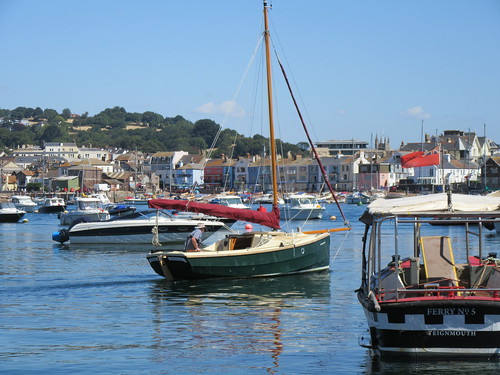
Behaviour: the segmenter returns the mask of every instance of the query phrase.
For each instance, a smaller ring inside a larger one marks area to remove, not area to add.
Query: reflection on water
[[[271,278],[170,282],[156,275],[146,260],[146,254],[152,249],[152,245],[61,245],[51,240],[51,233],[59,228],[57,215],[27,214],[28,224],[0,224],[0,324],[2,332],[0,343],[0,373],[19,373],[86,374],[94,372],[132,374],[221,373],[324,374],[451,373],[463,368],[465,372],[498,370],[498,364],[457,365],[439,362],[427,364],[385,363],[371,358],[369,351],[358,346],[358,337],[366,333],[366,321],[354,291],[360,284],[361,237],[364,228],[357,220],[364,208],[353,205],[343,205],[354,230],[332,234],[330,272]],[[317,220],[306,225],[305,230],[341,227],[340,221]],[[498,248],[500,236],[485,236],[485,243]],[[325,217],[340,216],[333,205],[329,205]],[[294,221],[293,227],[305,225]]]
[[[307,347],[308,342],[327,339],[318,327],[319,322],[310,320],[310,309],[322,305],[328,304],[330,297],[330,272],[323,272],[315,274],[261,279],[239,280],[213,280],[202,282],[171,282],[164,280],[158,280],[151,286],[151,298],[154,314],[155,336],[159,351],[156,357],[158,361],[168,362],[172,360],[163,347],[164,337],[178,336],[181,340],[175,344],[186,349],[209,348],[209,352],[227,350],[231,353],[245,352],[252,356],[267,356],[268,360],[253,365],[273,374],[280,365],[280,357],[285,347],[288,351],[293,349],[292,345],[298,348]],[[291,337],[301,342],[289,343]],[[172,344],[169,338],[168,345]]]

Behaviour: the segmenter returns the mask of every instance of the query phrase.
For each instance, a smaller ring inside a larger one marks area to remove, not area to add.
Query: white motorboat
[[[266,193],[267,194],[263,194],[260,196],[256,197],[252,200],[254,204],[272,204],[273,202],[273,198],[272,194],[268,194]],[[278,198],[278,204],[284,204],[285,202],[282,198]]]
[[[325,209],[318,201],[317,197],[313,195],[303,194],[292,194],[287,197],[287,203],[280,207],[280,214],[282,219],[289,220],[302,220],[321,219]]]
[[[62,225],[68,225],[72,224],[75,220],[84,220],[88,222],[102,221],[106,221],[110,219],[110,213],[106,209],[102,201],[98,198],[84,198],[80,197],[75,199],[76,207],[74,210],[61,212],[59,216],[61,226]]]
[[[0,223],[17,223],[24,216],[26,212],[22,210],[20,210],[11,202],[0,202]]]
[[[68,228],[53,233],[52,237],[54,241],[62,243],[69,241],[71,243],[106,244],[133,243],[153,243],[153,239],[158,241],[162,244],[183,243],[198,224],[204,224],[206,228],[204,234],[204,238],[220,230],[229,229],[223,222],[216,220],[201,220],[179,219],[173,216],[166,215],[158,211],[153,210],[134,213],[124,217],[102,222],[84,222],[76,223]],[[153,232],[157,232],[157,238],[155,239]]]
[[[64,199],[56,197],[48,197],[50,198],[45,198],[43,202],[38,210],[39,213],[57,213],[65,211],[66,207],[66,203],[65,203]]]
[[[14,203],[15,207],[19,209],[20,210],[31,213],[35,211],[37,205],[31,197],[32,196],[20,195],[13,195],[11,198],[11,202]]]
[[[354,192],[346,196],[346,203],[349,204],[365,204],[369,203],[371,198],[370,196],[360,192]]]
[[[249,209],[250,207],[244,204],[240,196],[234,195],[219,195],[215,197],[209,202],[212,203],[219,204],[227,207],[243,209]]]

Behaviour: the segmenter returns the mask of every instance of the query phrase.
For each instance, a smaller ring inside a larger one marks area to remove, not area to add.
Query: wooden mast
[[[272,96],[272,78],[271,67],[270,40],[267,11],[268,7],[267,0],[263,0],[264,10],[264,32],[266,52],[267,83],[268,99],[269,129],[270,127],[270,145],[271,169],[273,197],[273,206],[276,206],[278,202],[277,167],[277,158],[276,145],[274,131],[273,111]]]

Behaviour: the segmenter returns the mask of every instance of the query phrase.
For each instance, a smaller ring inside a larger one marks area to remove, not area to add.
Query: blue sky
[[[208,118],[248,136],[260,132],[265,119],[256,109],[263,101],[255,95],[255,77],[258,73],[259,62],[244,75],[262,31],[262,0],[163,0],[123,1],[113,0],[0,0],[0,108],[14,109],[19,106],[49,108],[93,115],[107,108],[121,106],[130,112],[154,111],[168,117],[180,115],[191,121]],[[272,5],[270,16],[272,38],[291,80],[314,141],[357,138],[370,142],[375,137],[389,137],[393,149],[402,142],[420,142],[422,123],[425,133],[435,134],[450,129],[471,130],[500,142],[500,0],[315,0],[269,0]],[[281,83],[276,83],[277,119],[277,136],[289,143],[307,141]],[[281,82],[276,70],[274,80]]]

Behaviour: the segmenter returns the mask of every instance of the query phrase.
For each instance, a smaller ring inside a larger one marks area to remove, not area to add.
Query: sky
[[[263,28],[262,0],[135,0],[0,0],[0,108],[33,107],[50,108],[59,111],[68,108],[74,113],[94,115],[105,109],[120,106],[131,112],[153,111],[167,117],[181,116],[193,122],[207,118],[247,136],[262,132],[265,137],[266,117],[260,112],[262,84],[255,83],[262,73],[260,42]],[[269,14],[272,43],[284,65],[313,141],[357,139],[373,143],[374,137],[390,139],[391,148],[398,148],[401,142],[421,142],[423,133],[440,134],[445,130],[475,131],[500,143],[500,0],[268,0],[272,7]],[[276,136],[287,142],[296,143],[307,140],[274,61]]]

